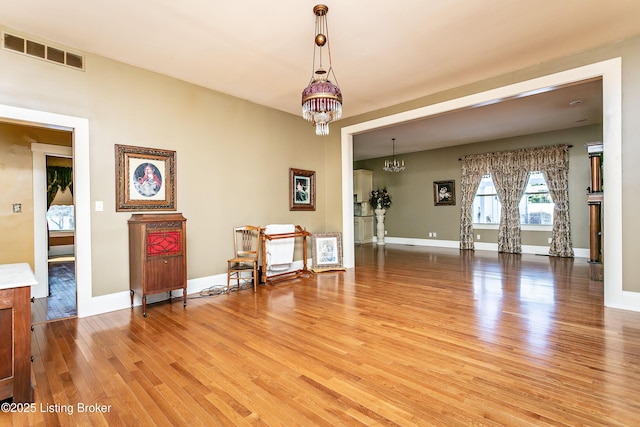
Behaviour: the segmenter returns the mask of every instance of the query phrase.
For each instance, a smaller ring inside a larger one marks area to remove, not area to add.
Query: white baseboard
[[[609,293],[605,288],[605,295],[606,307],[611,308],[640,312],[640,293],[636,292],[625,291],[623,290],[617,293],[609,291]],[[607,316],[608,312],[605,310],[605,317]],[[612,322],[612,324],[617,324],[616,322]]]
[[[428,246],[432,247],[453,248],[459,248],[459,242],[456,241],[442,240],[427,239],[411,238],[385,237],[385,242],[393,244],[400,244],[416,246]]]
[[[132,307],[131,306],[130,290],[120,292],[91,298],[91,306],[88,312],[82,313],[79,317],[91,316]],[[187,280],[187,295],[199,294],[203,290],[213,287],[226,287],[226,282],[227,278],[226,273],[216,275],[192,279]],[[165,293],[147,295],[147,303],[150,304],[168,299],[168,295]],[[135,293],[133,304],[136,307],[142,304],[141,295]],[[176,290],[172,292],[173,297],[182,296],[181,290]]]
[[[94,297],[91,300],[90,308],[83,313],[79,313],[79,317],[86,317],[124,309],[131,307],[130,290],[119,292],[102,296]],[[227,272],[220,274],[187,280],[187,292],[188,296],[198,294],[204,290],[211,288],[226,288],[227,284]],[[147,295],[147,303],[149,304],[169,299],[166,293]],[[303,268],[303,260],[298,261],[294,261],[288,271],[294,271]],[[140,294],[134,294],[134,299],[133,304],[135,308],[143,303]],[[181,290],[176,290],[172,292],[174,298],[182,295]],[[311,265],[311,260],[307,260],[307,265],[309,269]]]
[[[409,245],[418,246],[423,246],[447,248],[459,248],[460,244],[459,241],[429,239],[409,238],[385,237],[385,242],[388,243]],[[522,245],[522,253],[524,254],[549,255],[549,246]],[[474,249],[498,252],[498,243],[478,242],[474,242]],[[574,248],[574,256],[578,258],[589,258],[589,248]],[[374,237],[374,243],[378,239]]]

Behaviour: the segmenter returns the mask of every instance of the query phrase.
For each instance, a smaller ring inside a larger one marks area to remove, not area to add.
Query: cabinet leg
[[[134,303],[134,291],[132,290],[130,290],[131,307],[131,309],[133,309]]]
[[[187,290],[185,287],[183,290],[183,308],[186,308],[187,302]]]
[[[143,311],[143,317],[147,317],[146,310],[146,295],[143,295],[142,299]]]

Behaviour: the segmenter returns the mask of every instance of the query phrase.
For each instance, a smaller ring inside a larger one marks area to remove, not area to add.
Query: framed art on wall
[[[159,210],[176,210],[176,170],[175,165],[176,151],[121,145],[115,145],[116,157],[116,211]]]
[[[434,205],[437,206],[455,205],[455,180],[449,180],[445,181],[434,181]]]
[[[315,172],[313,171],[291,168],[290,167],[289,192],[289,207],[290,211],[295,211],[299,210],[304,211],[315,211]]]

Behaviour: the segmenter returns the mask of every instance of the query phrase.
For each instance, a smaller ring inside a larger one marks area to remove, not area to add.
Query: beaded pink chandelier
[[[331,63],[331,54],[328,39],[328,29],[326,17],[329,8],[325,5],[319,4],[314,7],[313,11],[316,16],[315,40],[313,62],[313,72],[310,83],[302,92],[302,117],[316,126],[316,134],[322,136],[329,134],[329,123],[340,118],[342,114],[342,94],[340,88],[329,80],[329,76],[333,74],[333,80],[337,82]],[[329,67],[328,72],[322,68],[323,48],[326,44],[329,60]],[[318,58],[319,67],[316,69],[316,58]]]

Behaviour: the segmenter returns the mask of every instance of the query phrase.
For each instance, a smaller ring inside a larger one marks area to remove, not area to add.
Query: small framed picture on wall
[[[289,205],[290,211],[315,211],[315,172],[313,171],[291,168],[290,167],[289,192]]]
[[[434,181],[434,205],[439,206],[456,205],[455,196],[455,180],[448,180],[446,181]]]

